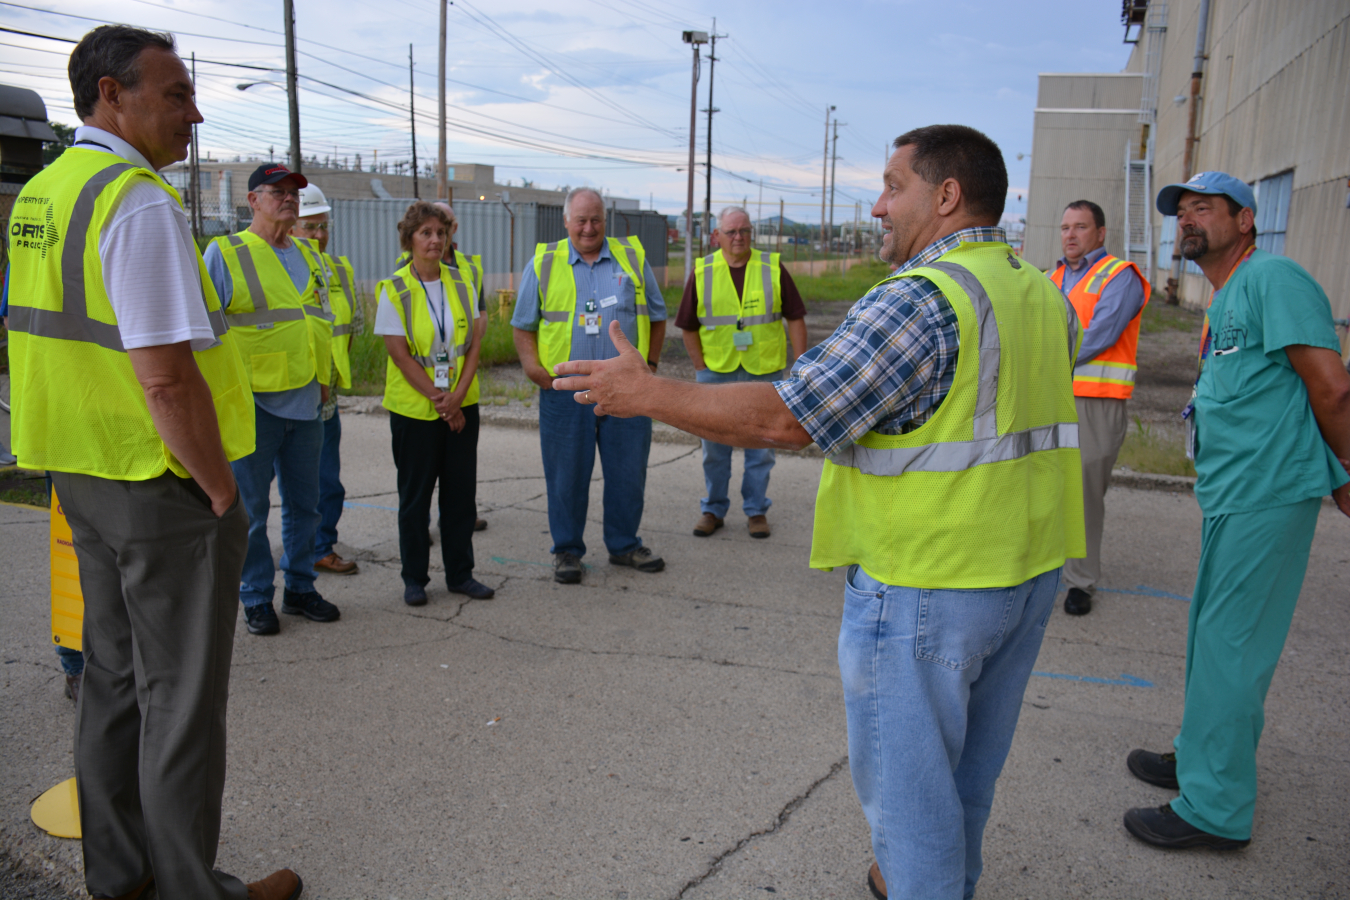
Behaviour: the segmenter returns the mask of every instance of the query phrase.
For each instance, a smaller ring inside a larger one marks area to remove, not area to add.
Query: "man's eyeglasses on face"
[[[730,238],[739,237],[750,237],[753,233],[752,228],[741,228],[743,229],[727,230],[720,232]]]
[[[311,232],[324,232],[326,233],[330,231],[330,223],[308,223],[302,222],[296,226],[301,230]]]
[[[300,196],[299,189],[284,190],[271,189],[267,190],[259,190],[258,193],[270,194],[282,199],[293,199],[298,200]]]

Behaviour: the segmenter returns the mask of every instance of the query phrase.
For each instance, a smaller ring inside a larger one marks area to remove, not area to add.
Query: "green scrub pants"
[[[1189,617],[1183,724],[1175,742],[1180,797],[1172,802],[1172,809],[1195,828],[1230,839],[1250,839],[1257,791],[1255,755],[1264,724],[1264,701],[1287,636],[1308,562],[1322,499],[1313,499],[1261,511],[1212,516],[1203,519],[1201,554]]]

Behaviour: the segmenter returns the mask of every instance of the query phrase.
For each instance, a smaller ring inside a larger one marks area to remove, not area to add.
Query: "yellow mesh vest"
[[[227,305],[226,317],[250,374],[252,389],[257,392],[276,392],[302,387],[313,381],[318,372],[316,352],[328,353],[316,345],[315,328],[307,320],[305,306],[319,306],[313,273],[304,295],[296,291],[293,282],[270,245],[252,232],[244,231],[215,239],[231,275],[233,294]]]
[[[157,175],[111,154],[73,147],[22,187],[10,219],[10,361],[14,450],[21,466],[132,481],[151,479],[169,470],[184,478],[188,472],[161,441],[121,339],[115,315],[104,287],[98,240],[125,189],[136,179],[152,180],[179,202],[178,194]],[[216,294],[198,255],[203,300],[220,345],[193,354],[213,397],[225,454],[232,461],[254,452],[255,414],[246,373],[235,342],[224,321]]]
[[[743,366],[750,374],[763,375],[775,373],[785,368],[787,343],[782,318],[779,255],[753,250],[746,264],[742,295],[738,298],[728,263],[720,250],[696,261],[694,279],[700,328],[698,332],[705,364],[714,372],[729,373]],[[751,336],[752,343],[741,349],[734,344],[738,328]]]
[[[541,300],[538,342],[540,364],[552,374],[556,374],[555,366],[570,359],[574,315],[579,318],[575,281],[569,261],[570,245],[568,239],[557,242],[536,245],[534,264]],[[648,358],[650,339],[650,320],[642,274],[645,269],[645,251],[636,235],[623,238],[607,238],[611,254],[634,284],[638,338],[637,349],[644,359]],[[602,310],[602,329],[608,327],[609,317]]]
[[[896,277],[927,277],[943,292],[958,316],[960,348],[953,387],[932,417],[915,431],[902,435],[869,434],[826,461],[818,494],[810,566],[825,569],[858,563],[868,574],[884,583],[922,588],[977,589],[1015,586],[1085,552],[1077,423],[1072,388],[1072,363],[1078,339],[1075,321],[1063,296],[1042,273],[1017,259],[1005,243],[967,242],[930,265]]]
[[[355,292],[353,272],[349,261],[344,257],[336,257],[322,252],[321,257],[326,269],[329,288],[329,301],[333,317],[331,329],[331,350],[332,368],[326,371],[336,370],[336,386],[346,389],[351,388],[351,373],[349,347],[353,326],[353,311],[355,304],[361,302]]]
[[[437,328],[428,309],[426,292],[410,263],[376,286],[377,297],[387,297],[396,309],[408,338],[409,351],[415,361],[425,369],[429,379],[434,375],[433,345],[437,339]],[[472,335],[473,312],[476,305],[474,286],[464,278],[461,267],[452,267],[441,263],[441,281],[447,301],[447,312],[453,320],[453,335],[447,322],[447,351],[454,369],[450,391],[458,387]],[[439,418],[432,401],[411,385],[391,357],[387,362],[385,391],[382,404],[386,409],[408,417],[429,421]],[[476,372],[461,406],[466,407],[477,403],[481,393]]]

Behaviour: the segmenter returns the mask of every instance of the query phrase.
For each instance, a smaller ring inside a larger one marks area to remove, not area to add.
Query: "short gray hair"
[[[173,35],[122,25],[104,25],[96,28],[85,35],[71,53],[68,64],[68,74],[77,115],[82,119],[91,117],[100,96],[98,84],[101,78],[110,77],[126,89],[134,89],[140,81],[140,67],[137,62],[138,55],[147,47],[172,51],[176,49]]]
[[[449,202],[442,200],[433,201],[433,205],[443,210],[449,217],[451,223],[451,227],[457,223],[457,215]]]
[[[595,189],[590,187],[580,186],[569,190],[565,197],[563,205],[563,211],[564,221],[570,217],[570,211],[573,199],[579,195],[585,193],[593,194],[601,203],[602,207],[604,206],[604,199],[600,193]]]
[[[737,213],[744,215],[751,223],[752,227],[754,223],[747,210],[740,206],[730,206],[725,208],[718,214],[717,221],[717,230],[721,230],[722,223],[726,216]]]

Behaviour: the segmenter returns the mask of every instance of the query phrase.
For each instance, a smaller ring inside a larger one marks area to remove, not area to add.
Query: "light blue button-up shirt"
[[[587,335],[578,315],[574,315],[570,360],[601,360],[619,356],[607,332],[612,317],[617,319],[627,339],[637,347],[636,286],[611,253],[608,240],[602,245],[598,260],[588,264],[569,242],[568,260],[576,285],[576,313],[584,311],[587,299],[594,301],[596,310],[601,316],[600,334]],[[542,299],[532,257],[521,277],[517,301],[511,323],[513,327],[532,332],[538,331]],[[664,321],[667,317],[664,300],[650,264],[644,261],[643,275],[646,301],[651,323]],[[601,306],[601,302],[612,296],[618,299],[617,305]]]
[[[1142,283],[1132,270],[1128,276],[1118,276],[1108,283],[1102,292],[1094,309],[1077,358],[1078,363],[1090,361],[1116,344],[1129,324],[1144,306],[1145,300]],[[1077,284],[1106,253],[1105,248],[1099,248],[1082,256],[1076,269],[1063,258],[1059,261],[1064,267],[1062,291],[1066,297]]]

